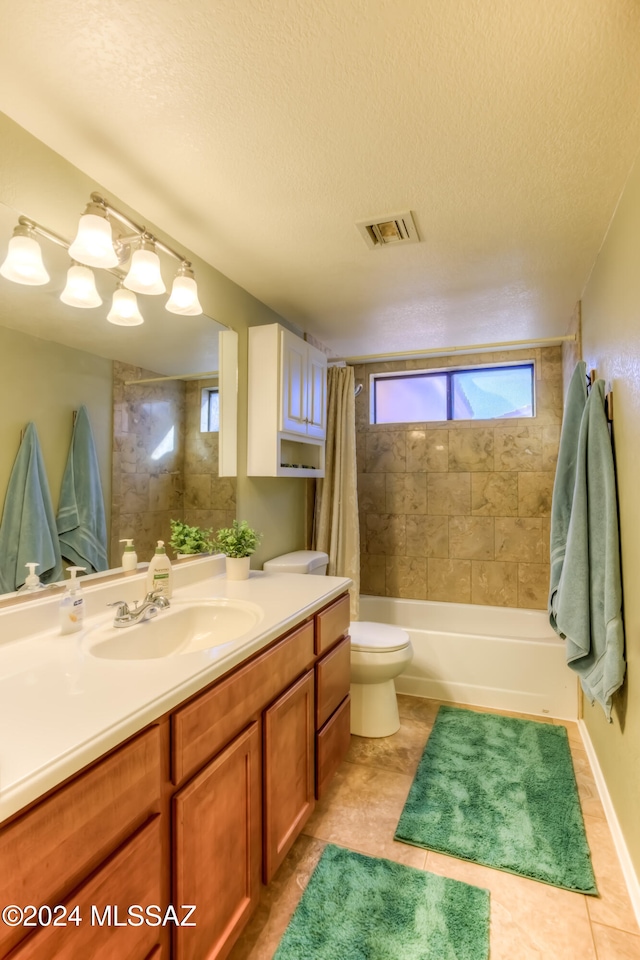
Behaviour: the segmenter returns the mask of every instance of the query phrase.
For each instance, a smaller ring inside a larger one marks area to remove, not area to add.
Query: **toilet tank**
[[[272,559],[264,563],[263,570],[267,572],[307,574],[316,575],[325,575],[328,564],[328,556],[325,552],[306,550],[301,551],[295,551]]]

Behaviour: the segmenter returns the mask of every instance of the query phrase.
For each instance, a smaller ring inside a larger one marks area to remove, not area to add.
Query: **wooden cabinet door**
[[[179,927],[175,934],[175,960],[220,960],[227,956],[259,900],[261,871],[261,746],[260,723],[251,725],[173,797],[174,850],[174,904],[196,904],[194,919],[197,925],[191,928]]]
[[[306,342],[289,331],[282,329],[281,334],[282,391],[281,396],[282,407],[281,412],[281,431],[307,435],[307,399],[308,377],[307,373],[308,349]]]
[[[264,714],[264,882],[269,883],[310,815],[315,803],[314,784],[314,673],[312,669],[280,696]]]
[[[143,960],[151,956],[161,957],[160,946],[154,946],[162,934],[161,920],[164,910],[161,892],[160,818],[156,817],[145,826],[65,901],[68,914],[63,919],[59,911],[54,913],[54,920],[66,922],[65,926],[47,925],[38,930],[10,955],[15,960],[90,960]],[[159,906],[153,926],[144,923],[143,909],[152,905]],[[133,905],[140,906],[133,915],[128,912]]]
[[[324,440],[326,432],[327,406],[327,357],[320,351],[309,346],[309,356],[307,370],[307,436]]]

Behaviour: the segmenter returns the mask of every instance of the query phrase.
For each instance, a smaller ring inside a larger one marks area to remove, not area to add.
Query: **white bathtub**
[[[551,630],[545,611],[379,597],[361,596],[359,619],[399,625],[408,631],[414,650],[414,658],[407,671],[395,680],[397,692],[417,696],[566,719],[576,719],[578,707],[578,684],[576,676],[566,665],[563,641]]]

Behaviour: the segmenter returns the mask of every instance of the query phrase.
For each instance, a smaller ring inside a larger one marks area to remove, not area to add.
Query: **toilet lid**
[[[353,648],[364,652],[387,651],[392,652],[407,646],[410,640],[408,633],[403,629],[397,626],[375,622],[358,621],[350,623],[351,644]]]

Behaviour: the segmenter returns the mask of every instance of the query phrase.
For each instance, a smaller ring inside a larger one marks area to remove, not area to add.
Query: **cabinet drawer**
[[[349,692],[350,686],[350,655],[351,645],[350,638],[346,637],[332,650],[318,661],[316,668],[316,729],[320,728],[342,702]]]
[[[348,635],[350,622],[349,599],[348,594],[339,599],[316,615],[316,644],[315,648],[316,654],[321,654],[326,651],[340,638]]]
[[[309,621],[282,640],[184,707],[172,715],[172,780],[176,785],[193,773],[230,741],[282,691],[312,664],[314,659],[313,644],[314,635],[313,622]]]
[[[154,726],[74,779],[0,831],[0,904],[57,904],[103,860],[154,812],[159,810],[160,780],[160,744],[159,727]],[[0,924],[0,954],[21,937],[15,930]]]
[[[77,906],[81,923],[68,922],[66,927],[44,926],[26,940],[12,955],[12,960],[74,960],[81,957],[97,960],[146,960],[158,939],[158,928],[145,924],[127,925],[128,907],[132,904],[144,908],[154,904],[161,907],[160,818],[155,817],[84,884],[63,902],[70,912]],[[150,956],[162,956],[159,952]],[[140,917],[134,916],[137,924]]]
[[[350,744],[350,696],[347,696],[341,705],[327,722],[316,737],[316,799],[321,799],[340,764],[348,752]]]

